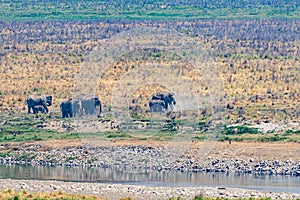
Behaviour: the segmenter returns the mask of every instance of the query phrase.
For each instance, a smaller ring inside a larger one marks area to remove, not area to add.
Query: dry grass
[[[232,56],[215,56],[215,62],[223,80],[226,97],[226,102],[234,108],[227,113],[227,118],[233,123],[240,117],[237,111],[240,107],[244,108],[243,117],[250,120],[262,121],[266,119],[280,121],[297,121],[300,117],[299,111],[300,93],[299,68],[300,62],[296,57],[299,50],[299,42],[269,41],[264,42],[271,48],[265,51],[265,55],[258,55],[262,50],[249,46],[254,41],[242,40],[237,41],[225,37],[221,39],[212,36],[205,37],[201,35],[198,38],[208,51],[214,53],[222,50],[224,54],[230,52]],[[75,77],[80,71],[80,67],[86,55],[96,46],[100,44],[102,40],[88,40],[80,41],[81,35],[70,35],[71,40],[60,43],[55,40],[55,36],[48,36],[53,38],[52,42],[15,43],[11,44],[4,43],[0,44],[0,48],[5,49],[5,54],[0,61],[0,111],[26,112],[24,101],[28,95],[38,93],[46,93],[54,95],[54,105],[49,109],[59,113],[59,104],[65,99],[73,96]],[[132,60],[125,64],[121,59],[108,66],[103,77],[98,81],[96,89],[98,95],[103,102],[105,111],[109,109],[114,89],[123,74],[130,71],[132,66],[136,66],[142,62]],[[160,86],[149,87],[141,86],[129,98],[140,98],[139,104],[143,109],[147,109],[147,101],[154,91],[167,89]],[[182,66],[187,71],[182,71],[182,77],[193,81],[193,70],[188,66]],[[295,57],[275,56],[270,58],[275,48],[283,54],[287,52],[294,53]],[[196,89],[191,89],[194,93],[203,95],[207,94],[205,83]],[[101,29],[110,26],[104,23],[79,25],[83,28],[90,26],[97,26]],[[175,62],[165,61],[165,66],[171,66]],[[13,34],[5,29],[2,34]],[[194,84],[201,82],[201,75]],[[24,34],[21,29],[19,35]]]
[[[96,196],[78,195],[72,194],[68,194],[62,191],[55,192],[49,193],[44,192],[36,193],[30,193],[25,190],[21,191],[23,192],[18,192],[11,189],[10,189],[6,191],[0,191],[0,199],[10,199],[14,200],[33,199],[37,200],[52,199],[60,199],[69,200],[67,199],[78,200],[82,199],[91,200],[105,200],[105,198],[101,198]]]

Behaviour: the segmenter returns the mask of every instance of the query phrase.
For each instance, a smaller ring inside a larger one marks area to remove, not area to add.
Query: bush
[[[272,142],[283,141],[287,139],[286,137],[282,137],[277,134],[274,134],[276,135],[262,137],[258,138],[258,141],[263,142]]]
[[[21,198],[17,195],[12,198],[9,198],[9,200],[19,200]]]
[[[300,134],[300,130],[293,130],[289,129],[284,133],[289,134],[298,134],[299,135]]]
[[[193,200],[204,200],[205,198],[204,199],[203,195],[198,195],[194,197]]]
[[[258,134],[259,132],[257,128],[253,128],[245,126],[228,126],[230,127],[225,127],[222,132],[222,134],[228,135],[243,134]]]
[[[105,134],[106,136],[106,138],[131,138],[131,136],[129,134],[120,132],[109,132]]]

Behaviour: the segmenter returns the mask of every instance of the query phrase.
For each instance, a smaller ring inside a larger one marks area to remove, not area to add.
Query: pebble
[[[203,172],[235,173],[244,174],[279,175],[300,176],[300,161],[295,161],[288,159],[286,161],[270,160],[255,160],[251,158],[247,160],[235,159],[215,159],[208,157],[203,161],[199,161],[191,157],[184,154],[183,151],[181,155],[175,151],[171,151],[167,148],[161,147],[138,146],[134,145],[128,146],[102,147],[90,147],[82,146],[70,148],[56,149],[48,149],[38,144],[33,144],[25,146],[21,146],[16,149],[6,156],[0,158],[0,164],[15,164],[49,166],[66,166],[71,167],[76,166],[99,167],[103,168],[118,167],[121,169],[134,169],[146,170],[150,169],[160,171]]]

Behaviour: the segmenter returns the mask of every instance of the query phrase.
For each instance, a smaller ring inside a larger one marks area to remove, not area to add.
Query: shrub
[[[194,197],[193,200],[204,200],[205,199],[203,195],[198,195]]]
[[[283,141],[287,139],[286,137],[282,137],[277,134],[270,136],[260,137],[259,136],[258,141],[263,142],[272,142]]]
[[[19,200],[21,198],[17,195],[15,196],[14,196],[13,200]]]
[[[253,128],[245,126],[230,126],[228,127],[229,126],[225,127],[222,131],[222,133],[226,135],[243,134],[258,134],[259,132],[257,128]]]
[[[131,136],[129,134],[120,132],[114,132],[116,133],[112,132],[109,132],[105,134],[107,138],[130,138]]]
[[[300,134],[300,130],[293,130],[289,129],[284,133],[289,134]]]

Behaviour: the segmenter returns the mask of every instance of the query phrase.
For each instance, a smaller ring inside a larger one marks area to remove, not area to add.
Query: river
[[[253,189],[268,192],[277,192],[300,193],[300,177],[282,176],[269,176],[245,174],[241,175],[232,173],[227,174],[223,173],[197,173],[193,172],[189,173],[185,172],[153,171],[142,172],[105,168],[67,167],[56,166],[56,167],[35,166],[23,165],[0,165],[0,178],[5,179],[24,179],[47,180],[73,181],[78,182],[92,182],[115,183],[151,186],[184,186],[188,187],[197,186],[230,187],[235,188]]]

